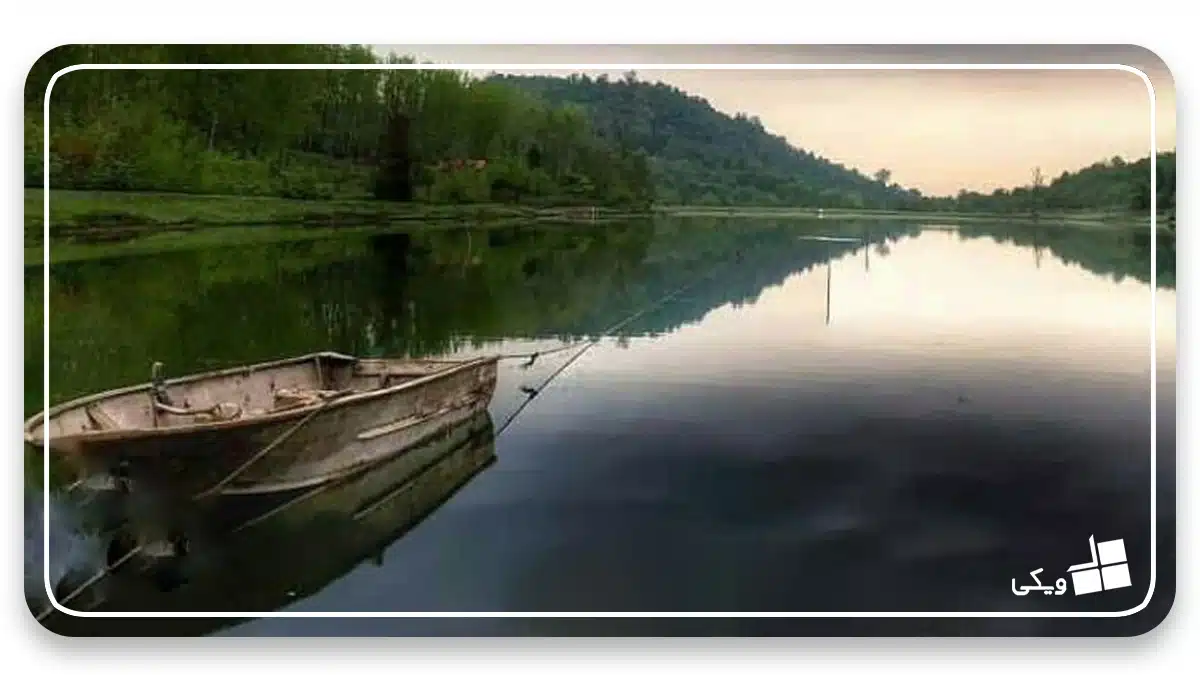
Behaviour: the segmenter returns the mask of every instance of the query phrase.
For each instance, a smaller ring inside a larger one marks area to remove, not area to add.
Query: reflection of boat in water
[[[157,363],[152,382],[69,401],[26,421],[26,441],[43,448],[48,428],[50,449],[83,477],[102,471],[116,472],[122,480],[150,483],[175,494],[196,496],[298,489],[344,475],[486,409],[495,390],[496,357],[456,361],[365,359],[327,352],[162,381]]]
[[[129,510],[138,493],[107,494],[107,509],[125,510],[123,525],[107,536],[109,564],[116,558],[128,560],[98,579],[89,572],[80,572],[77,579],[64,579],[54,593],[66,607],[79,611],[128,612],[132,611],[183,612],[274,611],[317,591],[366,560],[381,564],[384,550],[494,461],[494,427],[489,413],[483,411],[398,455],[348,476],[307,489],[282,493],[228,495],[167,512],[152,507]],[[73,635],[106,632],[208,632],[241,620],[230,618],[200,620],[160,619],[130,627],[134,619],[84,619],[53,612],[43,622],[49,628]]]

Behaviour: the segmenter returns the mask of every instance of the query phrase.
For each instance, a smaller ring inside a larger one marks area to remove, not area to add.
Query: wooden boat
[[[160,364],[154,364],[151,382],[72,400],[25,421],[26,442],[50,452],[62,457],[81,480],[107,472],[125,482],[151,484],[164,491],[198,498],[224,494],[297,490],[342,476],[414,444],[487,408],[495,391],[497,356],[458,361],[365,359],[332,352],[323,352],[163,381]]]
[[[274,611],[315,593],[360,564],[383,564],[386,549],[421,522],[495,461],[493,424],[489,413],[484,410],[403,452],[328,483],[298,493],[238,494],[203,502],[193,502],[189,510],[167,516],[153,508],[126,509],[123,526],[105,537],[112,545],[141,547],[129,562],[94,581],[93,569],[78,570],[72,579],[59,580],[55,595],[69,608],[86,612]],[[79,618],[48,610],[41,620],[53,631],[68,635],[135,634],[205,634],[243,621],[231,618],[158,620]],[[181,549],[165,538],[165,528],[186,534],[188,546]],[[117,495],[107,508],[121,509],[121,501],[136,501],[134,495]]]

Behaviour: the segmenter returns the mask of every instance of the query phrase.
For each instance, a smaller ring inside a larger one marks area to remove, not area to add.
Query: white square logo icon
[[[1124,546],[1122,539],[1098,543],[1096,547],[1098,556],[1099,564],[1103,566],[1128,562]]]
[[[1104,590],[1111,590],[1131,586],[1131,580],[1128,564],[1119,564],[1101,568]]]
[[[1130,571],[1123,539],[1119,539],[1095,543],[1094,536],[1088,538],[1092,561],[1069,567],[1067,571],[1071,574],[1075,595],[1082,595],[1132,586]]]
[[[1104,590],[1100,571],[1096,569],[1080,571],[1071,573],[1073,587],[1076,595],[1090,594]]]

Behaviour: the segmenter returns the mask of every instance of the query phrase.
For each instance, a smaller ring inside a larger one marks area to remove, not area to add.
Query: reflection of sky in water
[[[682,325],[665,336],[628,339],[628,349],[617,349],[609,339],[570,368],[598,378],[618,377],[630,385],[676,380],[735,381],[746,378],[789,380],[789,386],[803,386],[803,382],[926,374],[944,378],[1019,375],[1130,383],[1129,376],[1145,374],[1149,386],[1151,299],[1148,286],[1129,277],[1118,283],[1064,263],[1046,251],[1037,261],[1034,249],[982,239],[961,240],[951,231],[931,231],[889,245],[889,255],[860,251],[791,276],[781,284],[764,289],[754,302],[735,307],[728,304],[709,310],[699,322]],[[1174,369],[1176,291],[1160,288],[1153,297],[1157,310],[1157,357],[1160,369]],[[500,346],[502,351],[532,350],[551,343]],[[689,302],[686,294],[677,303]]]
[[[708,367],[743,367],[775,361],[779,354],[799,350],[840,351],[854,356],[835,365],[837,369],[851,368],[912,351],[928,363],[952,360],[1047,361],[1058,367],[1143,369],[1148,362],[1150,295],[1147,286],[1130,279],[1116,283],[1065,265],[1047,253],[1035,273],[1033,250],[976,239],[961,241],[948,232],[925,232],[921,237],[893,243],[888,257],[871,251],[868,272],[864,252],[834,261],[830,275],[823,266],[789,278],[782,285],[766,289],[753,306],[736,309],[726,306],[712,311],[702,323],[681,328],[676,335],[642,351],[657,364],[703,358]],[[1174,290],[1157,292],[1159,345],[1163,357],[1174,354]],[[738,362],[719,358],[740,345],[754,346],[737,352]],[[826,283],[830,285],[830,324],[825,327]]]

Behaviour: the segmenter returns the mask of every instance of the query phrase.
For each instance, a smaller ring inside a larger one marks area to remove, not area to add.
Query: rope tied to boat
[[[523,353],[500,355],[498,359],[529,358],[528,362],[521,365],[522,369],[526,369],[533,364],[538,357],[572,349],[578,349],[572,356],[537,386],[521,385],[517,388],[526,395],[525,399],[501,424],[494,435],[498,438],[538,394],[580,357],[603,339],[618,331],[652,310],[658,309],[699,284],[713,277],[723,266],[719,266],[711,272],[677,288],[673,291],[646,305],[612,325],[599,334],[587,340],[583,345],[571,344],[547,350]]]
[[[528,359],[525,363],[521,364],[520,368],[524,370],[532,367],[538,358],[542,356],[546,356],[574,349],[579,348],[581,344],[575,343],[570,343],[561,346],[544,350],[507,354],[503,354],[497,357],[499,360]]]
[[[320,397],[320,403],[291,427],[277,436],[273,441],[261,449],[212,486],[196,494],[193,499],[197,500],[211,497],[227,486],[243,473],[289,438],[332,404],[343,396],[354,393],[352,389],[344,392],[336,392],[337,395],[331,395]]]

